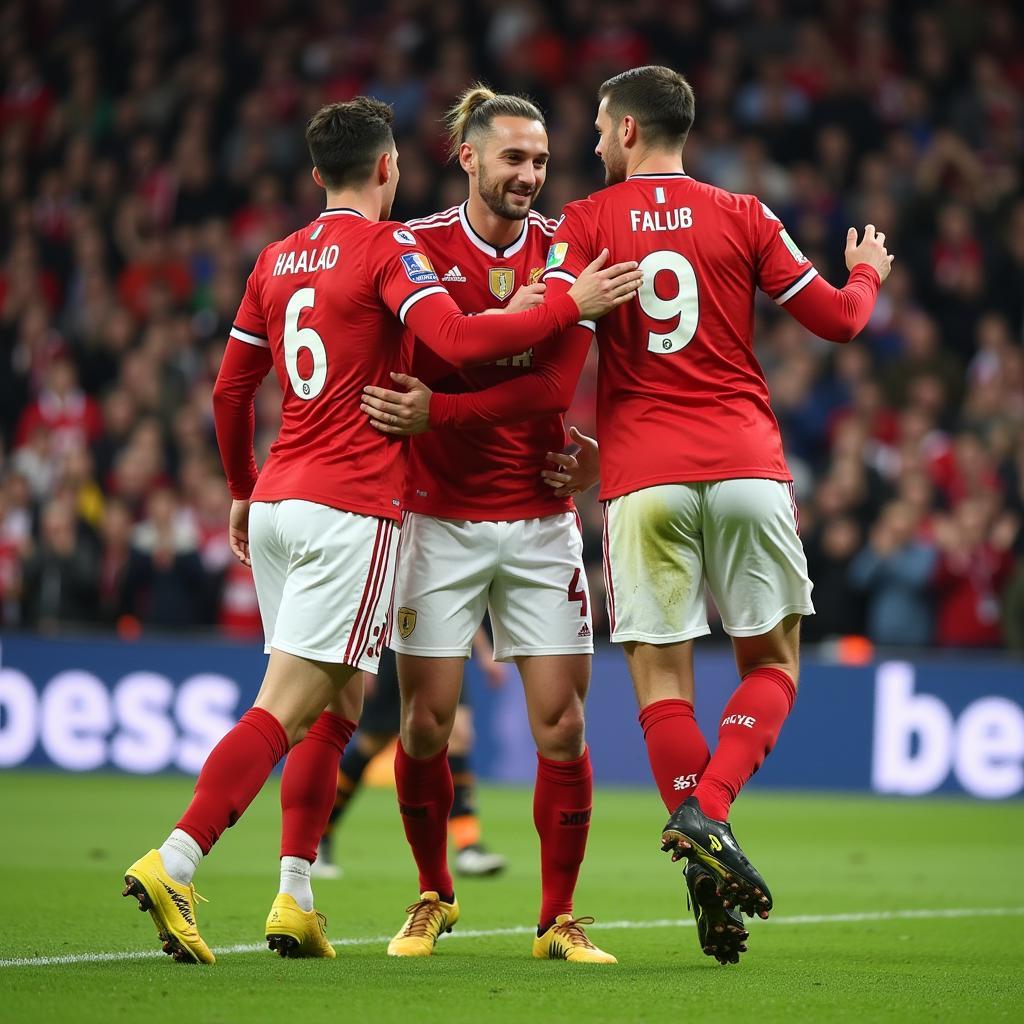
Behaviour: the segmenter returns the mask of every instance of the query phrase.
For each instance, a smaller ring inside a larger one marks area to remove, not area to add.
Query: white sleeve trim
[[[596,334],[596,322],[589,320],[580,320],[577,325],[588,329]]]
[[[554,269],[543,274],[542,277],[546,279],[553,278],[563,280],[567,282],[571,285],[576,282],[576,277],[565,271]]]
[[[813,267],[811,267],[785,291],[774,300],[777,304],[782,305],[809,284],[818,274],[817,270]]]
[[[258,347],[269,348],[269,343],[267,339],[244,331],[234,326],[229,330],[229,336],[248,344]]]
[[[405,299],[400,306],[397,314],[400,321],[405,325],[405,319],[410,309],[418,302],[424,298],[434,294],[448,294],[446,289],[438,285],[422,289],[414,292]]]

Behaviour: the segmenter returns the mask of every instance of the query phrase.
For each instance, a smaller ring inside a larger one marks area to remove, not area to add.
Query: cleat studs
[[[269,935],[267,938],[268,946],[270,950],[277,953],[282,958],[297,958],[299,955],[298,951],[299,945],[298,940],[291,936],[281,935]]]

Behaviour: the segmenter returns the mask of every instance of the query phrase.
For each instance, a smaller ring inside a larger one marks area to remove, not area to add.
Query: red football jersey
[[[773,213],[754,196],[736,195],[679,174],[638,174],[566,207],[547,260],[544,280],[563,289],[607,246],[611,262],[637,260],[646,277],[637,297],[599,320],[598,438],[601,446],[601,498],[605,500],[657,484],[747,477],[790,480],[765,378],[753,350],[754,296],[759,287],[781,305],[811,282],[818,273],[797,248]]]
[[[251,500],[303,499],[361,514],[398,518],[404,477],[404,444],[375,430],[359,407],[364,385],[392,386],[389,371],[409,366],[405,330],[400,319],[419,299],[440,291],[434,271],[400,224],[370,222],[355,210],[326,210],[315,222],[264,249],[255,263],[230,336],[254,346],[269,347],[283,394],[281,428],[256,481]]]
[[[555,414],[492,427],[477,426],[463,429],[440,427],[412,438],[409,452],[404,505],[410,510],[439,517],[477,521],[504,521],[553,515],[573,507],[571,499],[556,498],[540,477],[547,451],[561,451],[566,437],[561,415]],[[495,248],[473,231],[465,203],[432,216],[411,221],[408,225],[433,264],[442,282],[464,313],[505,307],[518,287],[538,281],[557,223],[531,210],[517,239],[504,249]],[[455,369],[418,342],[413,353],[413,373],[436,391],[449,394],[476,392],[531,373],[555,358],[563,340],[556,339],[544,345],[492,363]]]

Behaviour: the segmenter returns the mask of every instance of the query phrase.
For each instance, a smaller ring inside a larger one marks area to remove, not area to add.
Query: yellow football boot
[[[214,964],[215,957],[198,932],[194,901],[203,899],[192,885],[181,885],[166,872],[159,850],[153,849],[128,868],[124,875],[125,887],[121,895],[136,897],[140,910],[149,912],[155,924],[165,952],[178,962]]]
[[[314,910],[307,912],[301,909],[291,895],[279,894],[275,899],[267,919],[265,932],[269,948],[284,958],[336,958],[336,951],[328,941],[326,934],[326,916]]]
[[[450,932],[459,918],[459,909],[457,899],[450,904],[440,901],[438,892],[423,892],[417,902],[406,908],[407,918],[402,928],[389,943],[387,950],[388,956],[426,957],[432,954],[438,938],[442,932]]]
[[[594,923],[594,917],[573,918],[569,913],[557,916],[555,923],[533,942],[533,957],[540,959],[558,959],[584,963],[615,964],[618,959],[597,947],[588,939],[582,925]]]

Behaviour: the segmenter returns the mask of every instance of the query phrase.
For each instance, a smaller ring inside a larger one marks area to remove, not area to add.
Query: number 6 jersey
[[[603,247],[610,249],[609,263],[636,259],[646,277],[636,297],[599,320],[598,434],[601,447],[601,500],[605,500],[657,484],[742,478],[790,479],[764,375],[753,351],[754,294],[759,287],[781,305],[808,285],[817,273],[788,236],[779,220],[752,195],[736,195],[679,174],[635,175],[584,200],[568,204],[549,253],[544,278],[551,290],[568,287]]]
[[[442,358],[458,366],[506,356],[562,332],[579,318],[574,300],[564,295],[526,312],[486,319],[465,317],[439,281],[427,255],[407,227],[396,222],[371,222],[353,209],[331,209],[303,229],[265,248],[258,258],[234,322],[213,394],[218,443],[233,498],[270,502],[297,498],[368,516],[399,518],[405,466],[405,442],[376,431],[360,409],[364,385],[391,386],[389,371],[406,369],[410,358],[403,324]],[[282,389],[281,427],[259,474],[253,456],[253,395],[273,364]]]

